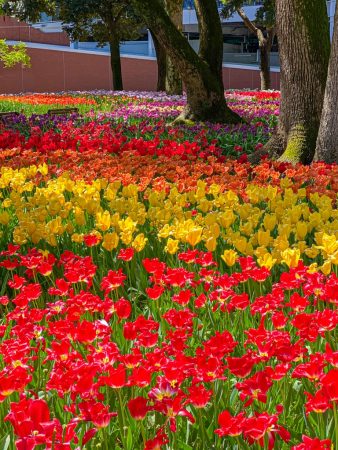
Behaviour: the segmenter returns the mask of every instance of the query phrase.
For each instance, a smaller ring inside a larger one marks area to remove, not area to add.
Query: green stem
[[[145,431],[143,421],[142,419],[140,422],[141,433],[143,441],[144,448],[146,446],[146,442]]]
[[[335,429],[335,448],[338,449],[338,417],[337,406],[337,402],[335,401],[333,401],[333,411],[334,415]]]
[[[202,433],[202,448],[204,449],[208,448],[206,444],[207,439],[206,436],[205,428],[203,419],[202,415],[201,410],[199,407],[198,409],[199,425],[201,429]]]
[[[107,427],[100,429],[102,440],[102,445],[105,450],[109,450],[108,443],[108,438]]]
[[[125,423],[124,410],[124,406],[122,397],[120,389],[117,389],[118,401],[118,417],[120,429],[120,434],[124,450],[125,448],[126,450],[125,435]]]

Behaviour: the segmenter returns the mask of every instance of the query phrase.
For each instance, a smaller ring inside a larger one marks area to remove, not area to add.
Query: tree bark
[[[152,30],[151,29],[149,30],[153,40],[156,54],[158,71],[157,82],[157,91],[161,92],[166,90],[166,80],[167,64],[167,60],[165,48],[160,44],[156,36]]]
[[[205,120],[213,122],[234,123],[238,123],[243,120],[227,106],[224,96],[224,88],[221,74],[218,67],[209,66],[209,64],[195,53],[186,39],[176,28],[158,0],[131,0],[133,5],[144,19],[149,28],[153,29],[159,42],[165,47],[167,52],[173,60],[178,68],[186,88],[187,98],[187,105],[178,120]],[[210,23],[214,21],[215,33],[213,39],[217,40],[218,44],[222,49],[223,44],[221,26],[216,3],[214,0],[199,0],[210,12],[210,17],[205,19]],[[210,55],[211,60],[213,55]]]
[[[263,39],[259,39],[260,58],[261,56],[260,65],[261,90],[267,90],[271,89],[271,76],[270,59],[271,49],[273,44],[274,36],[275,38],[275,33],[274,29],[268,29],[266,38],[263,34]]]
[[[338,3],[337,1],[336,6],[334,31],[329,66],[328,76],[324,100],[324,103],[319,131],[318,136],[315,157],[315,161],[323,161],[330,164],[333,163],[338,163],[338,89]]]
[[[183,91],[181,76],[175,63],[169,55],[167,55],[166,68],[165,91],[170,95],[181,95]],[[178,30],[182,33],[183,27],[182,17],[183,13],[183,0],[165,0],[165,8],[171,20]]]
[[[275,27],[268,28],[266,32],[267,36],[265,38],[263,31],[254,24],[248,17],[245,12],[243,8],[237,8],[236,10],[239,15],[242,19],[245,25],[250,31],[256,35],[259,43],[260,55],[260,70],[261,86],[261,90],[267,90],[271,88],[270,58],[271,49],[272,47],[275,35]]]
[[[314,156],[322,109],[325,89],[330,48],[329,23],[325,0],[276,0],[276,18],[281,64],[281,101],[279,122],[276,134],[265,147],[265,151],[271,151],[280,156],[280,161],[296,163],[310,164]]]
[[[119,39],[112,35],[109,43],[110,47],[111,61],[111,65],[113,81],[113,89],[118,91],[123,90],[122,70],[121,67],[120,47],[120,43]]]
[[[213,2],[200,0],[195,0],[195,6],[197,14],[199,26],[200,40],[199,55],[203,61],[205,61],[214,71],[223,88],[222,70],[223,58],[223,37],[222,28],[217,7],[215,9]]]

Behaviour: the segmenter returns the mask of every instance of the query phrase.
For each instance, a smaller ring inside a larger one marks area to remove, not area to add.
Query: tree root
[[[213,123],[233,124],[248,123],[236,113],[226,106],[225,108],[222,108],[218,111],[214,112],[210,110],[202,111],[201,113],[193,112],[189,107],[183,110],[181,114],[168,125],[170,126],[181,125],[185,125],[192,126],[196,123],[206,122]]]
[[[256,165],[260,163],[263,157],[267,156],[268,158],[273,160],[277,159],[282,155],[284,148],[285,143],[285,139],[281,133],[277,131],[263,147],[252,154],[248,156],[248,160],[252,165]]]

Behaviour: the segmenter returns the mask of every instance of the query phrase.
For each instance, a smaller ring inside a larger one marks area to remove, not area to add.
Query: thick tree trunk
[[[332,47],[331,52],[329,66],[328,76],[325,94],[324,103],[318,136],[315,156],[315,160],[324,161],[327,163],[338,163],[338,79],[338,1],[336,5],[335,22]]]
[[[111,65],[113,81],[113,89],[118,91],[123,90],[122,71],[121,67],[120,48],[120,44],[119,39],[118,39],[114,36],[112,36],[109,43],[110,47],[111,59]]]
[[[181,95],[183,90],[181,77],[177,67],[174,61],[169,55],[167,55],[166,68],[166,72],[165,89],[168,95]],[[165,0],[165,8],[171,20],[178,30],[182,33],[183,27],[183,22],[182,18],[183,14],[183,0]]]
[[[223,87],[222,71],[223,57],[223,36],[221,24],[218,11],[214,6],[214,2],[199,0],[195,0],[195,6],[197,14],[199,26],[200,40],[199,55],[203,61],[205,61],[214,71]]]
[[[281,155],[280,160],[285,162],[309,164],[314,156],[324,97],[330,48],[329,25],[325,0],[276,0],[276,17],[281,65],[281,101],[280,114],[277,134],[265,148]]]
[[[179,120],[186,119],[228,123],[238,123],[242,121],[238,115],[228,108],[224,96],[224,88],[221,73],[218,67],[209,66],[208,62],[197,55],[183,35],[176,28],[158,0],[131,0],[133,5],[144,19],[147,24],[154,32],[159,41],[163,45],[178,68],[186,88],[187,98],[187,105]],[[209,12],[209,17],[204,19],[213,24],[215,31],[212,38],[217,40],[217,51],[223,47],[221,25],[215,0],[198,0]],[[210,41],[210,49],[215,45]],[[209,55],[210,61],[214,55]]]
[[[156,54],[158,71],[157,84],[157,91],[165,91],[166,87],[167,60],[165,48],[160,44],[156,36],[150,28],[149,32],[150,31],[154,44]]]

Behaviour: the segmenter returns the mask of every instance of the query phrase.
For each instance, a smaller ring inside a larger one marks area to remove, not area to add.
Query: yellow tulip
[[[203,229],[200,227],[195,227],[186,234],[185,239],[190,245],[194,247],[195,246],[201,241],[201,238]]]
[[[246,254],[247,245],[248,243],[246,238],[245,237],[241,237],[235,240],[234,240],[233,244],[240,253]]]
[[[83,236],[84,238],[83,234],[75,233],[73,234],[72,234],[71,238],[72,242],[78,243],[82,243],[83,241]]]
[[[172,227],[169,226],[169,224],[165,224],[163,228],[160,229],[157,235],[159,239],[164,238],[164,239],[167,238],[169,236],[172,230]]]
[[[321,245],[315,247],[324,251],[326,255],[333,255],[338,249],[338,241],[335,236],[336,235],[329,235],[325,233],[322,236],[321,241]]]
[[[74,212],[75,216],[75,220],[76,224],[80,226],[84,226],[86,224],[86,220],[84,212],[81,208],[77,207],[76,207]]]
[[[240,226],[240,230],[242,234],[245,234],[247,236],[251,236],[253,232],[253,225],[250,221],[246,222],[242,225]]]
[[[225,250],[221,256],[221,257],[226,264],[230,267],[231,267],[236,263],[237,257],[238,256],[237,252],[231,249],[227,250]]]
[[[257,261],[260,267],[265,267],[270,270],[274,266],[277,261],[278,260],[274,259],[270,253],[265,253],[263,257],[259,258],[258,259]]]
[[[198,209],[204,213],[205,213],[209,212],[212,208],[212,202],[204,198],[202,199],[201,199],[198,205]]]
[[[320,269],[324,275],[329,275],[331,273],[332,265],[330,260],[326,260],[328,261],[325,261],[323,265],[320,268]]]
[[[125,231],[129,231],[133,233],[136,229],[136,227],[137,223],[133,221],[130,217],[128,217],[124,220],[119,220],[118,223],[120,230],[124,232]]]
[[[265,216],[263,220],[263,224],[266,230],[271,231],[275,228],[277,221],[276,215],[268,215],[270,214],[266,215]]]
[[[15,244],[23,245],[23,244],[27,243],[27,235],[25,231],[22,228],[18,227],[14,229],[13,234],[13,240]]]
[[[271,238],[270,231],[266,231],[260,230],[257,233],[257,240],[259,245],[262,246],[267,247],[269,244],[271,240]]]
[[[217,221],[217,215],[215,213],[212,213],[208,214],[205,218],[205,224],[208,226],[214,225]]]
[[[51,234],[48,234],[45,238],[46,242],[50,245],[54,247],[58,246],[57,245],[57,241],[55,235]]]
[[[278,250],[281,251],[285,250],[289,247],[289,243],[287,238],[283,235],[279,236],[274,240],[273,246]]]
[[[135,238],[132,244],[132,247],[138,252],[142,251],[144,248],[148,240],[144,235],[143,233],[139,233]]]
[[[108,251],[112,251],[113,249],[117,248],[119,241],[119,237],[116,232],[111,232],[113,233],[107,233],[103,236],[102,247]]]
[[[296,233],[297,239],[302,240],[304,239],[307,234],[308,230],[307,224],[305,222],[301,221],[296,224]]]
[[[63,225],[60,217],[56,217],[56,218],[49,222],[48,221],[47,227],[48,231],[53,234],[61,235],[64,231],[64,227]]]
[[[293,268],[298,266],[298,264],[300,257],[300,250],[298,249],[292,249],[288,248],[281,253],[283,260],[282,258],[282,262],[285,262],[288,266],[289,268]]]
[[[176,240],[169,238],[165,247],[165,251],[169,253],[170,254],[174,254],[177,252],[179,244],[179,240]]]
[[[312,263],[314,264],[311,264],[308,268],[307,272],[310,274],[312,274],[318,272],[318,264],[316,263]]]
[[[125,230],[125,231],[120,233],[120,238],[122,242],[126,245],[128,245],[132,242],[133,238],[133,232],[130,230]]]
[[[42,175],[47,175],[48,173],[48,165],[46,163],[42,163],[44,164],[38,166],[37,169]]]
[[[206,240],[205,245],[208,251],[212,252],[215,251],[215,250],[217,246],[217,238],[215,236],[211,236]]]
[[[2,203],[2,207],[4,208],[8,208],[8,207],[12,206],[12,200],[10,198],[6,198]]]
[[[96,226],[99,230],[103,231],[107,231],[110,227],[111,223],[111,220],[109,211],[105,210],[103,213],[101,212],[96,213]]]
[[[298,241],[296,244],[296,246],[300,251],[301,254],[304,253],[307,245],[305,241]]]
[[[222,227],[227,228],[229,227],[235,222],[236,218],[236,217],[232,210],[228,209],[230,210],[227,210],[218,217],[219,221]]]
[[[317,257],[319,253],[319,251],[314,247],[310,247],[312,248],[308,248],[304,250],[304,252],[308,257],[313,259]]]
[[[10,217],[7,211],[2,211],[4,212],[0,213],[0,224],[4,225],[8,225],[8,224],[10,221]]]

